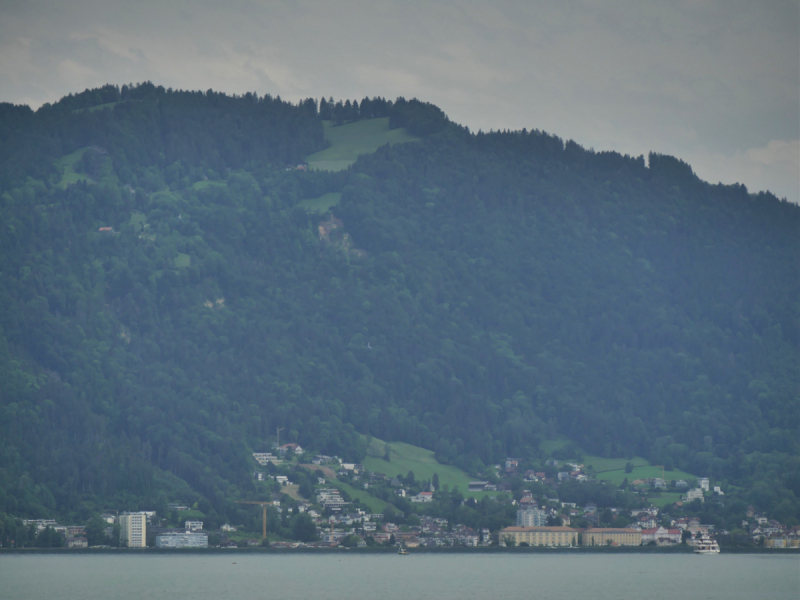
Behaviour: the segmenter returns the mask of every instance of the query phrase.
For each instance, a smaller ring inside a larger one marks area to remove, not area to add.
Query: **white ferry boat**
[[[704,533],[694,544],[694,552],[697,554],[720,554],[720,549],[718,543],[713,539]]]

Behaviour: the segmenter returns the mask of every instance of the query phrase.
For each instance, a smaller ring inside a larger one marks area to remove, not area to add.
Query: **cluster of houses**
[[[355,512],[328,516],[313,516],[319,541],[311,542],[277,542],[271,545],[275,547],[333,547],[341,544],[347,538],[356,540],[356,546],[363,547],[367,546],[367,539],[371,538],[376,544],[389,545],[400,545],[408,548],[425,547],[480,546],[492,543],[488,528],[476,531],[464,525],[458,524],[450,526],[447,519],[422,516],[419,525],[400,525],[390,522],[384,522],[384,515],[367,513],[361,509]],[[313,510],[308,513],[314,514]]]
[[[55,520],[49,519],[26,519],[22,521],[25,526],[35,525],[37,531],[37,535],[48,527],[65,538],[65,546],[71,548],[84,548],[88,547],[88,541],[85,535],[85,527],[80,525],[60,525]]]
[[[789,528],[774,519],[769,519],[762,514],[758,513],[752,505],[747,508],[746,515],[747,519],[742,521],[742,529],[748,532],[748,536],[751,537],[753,542],[757,544],[762,543],[765,547],[772,548],[800,548],[800,526],[796,526]]]

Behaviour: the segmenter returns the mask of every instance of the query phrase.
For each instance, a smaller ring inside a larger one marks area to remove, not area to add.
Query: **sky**
[[[505,1],[365,0],[310,1],[202,0],[102,0],[0,0],[0,101],[37,106],[101,84],[149,81],[165,87],[279,95],[286,100],[327,97],[359,100],[366,96],[418,98],[436,104],[453,120],[474,130],[537,128],[595,149],[645,156],[651,151],[674,155],[689,163],[700,177],[711,182],[744,183],[751,192],[766,190],[800,204],[800,2],[796,0],[674,0],[667,2],[612,0]]]

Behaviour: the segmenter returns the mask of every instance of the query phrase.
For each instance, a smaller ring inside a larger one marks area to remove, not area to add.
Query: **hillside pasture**
[[[227,187],[227,183],[225,181],[209,180],[203,180],[195,182],[192,186],[192,190],[199,191],[214,187]]]
[[[434,456],[434,452],[408,444],[397,442],[389,442],[390,452],[390,461],[383,460],[386,442],[373,438],[368,449],[368,455],[363,461],[364,467],[372,472],[381,473],[389,477],[395,477],[399,474],[405,477],[409,471],[413,472],[416,480],[427,480],[433,478],[434,473],[438,474],[440,487],[447,485],[451,491],[456,486],[465,496],[470,497],[480,498],[486,495],[493,495],[493,492],[468,492],[468,483],[473,480],[468,474],[454,466],[438,463]]]
[[[359,121],[334,127],[330,121],[323,121],[325,140],[331,143],[330,147],[306,157],[306,161],[311,169],[317,170],[334,171],[344,170],[355,162],[359,155],[373,153],[380,147],[385,145],[415,141],[419,139],[409,134],[403,129],[389,129],[389,119],[387,117]]]
[[[630,483],[637,479],[662,478],[662,470],[661,466],[651,465],[647,459],[637,456],[630,458],[607,458],[593,455],[583,454],[580,461],[575,458],[564,460],[559,460],[559,465],[565,465],[570,462],[581,462],[585,468],[592,467],[597,479],[606,481],[614,485],[620,485],[626,477]],[[544,441],[540,444],[540,448],[545,454],[549,454],[566,446],[570,443],[570,439],[563,437]],[[678,469],[663,470],[663,477],[667,483],[674,480],[680,480],[689,481],[698,477]],[[634,466],[631,473],[625,473],[625,466],[629,462]]]
[[[57,161],[57,165],[62,168],[62,177],[58,185],[64,188],[79,181],[93,182],[91,178],[84,174],[79,173],[75,171],[75,166],[82,157],[88,148],[82,148],[62,157]]]
[[[662,467],[647,465],[635,466],[631,473],[625,473],[624,468],[596,473],[597,479],[607,481],[612,484],[617,485],[621,484],[626,477],[631,484],[635,479],[662,478]],[[683,479],[685,482],[697,478],[695,476],[680,470],[675,469],[671,471],[664,471],[663,475],[666,482]]]
[[[309,212],[323,214],[329,211],[333,206],[338,205],[341,198],[341,193],[337,192],[331,192],[323,195],[317,198],[300,200],[297,205]]]
[[[383,513],[390,504],[370,494],[365,490],[357,488],[346,483],[342,482],[337,479],[329,480],[330,484],[349,495],[352,500],[358,500],[369,509],[372,513]]]

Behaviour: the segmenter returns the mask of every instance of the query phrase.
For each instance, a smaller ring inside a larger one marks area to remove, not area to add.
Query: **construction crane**
[[[234,501],[237,503],[250,504],[261,505],[263,510],[263,522],[262,531],[263,539],[267,539],[267,507],[269,503],[265,501]]]
[[[280,432],[286,428],[275,428],[277,429],[276,434],[277,438],[276,447],[279,448],[280,446]]]

